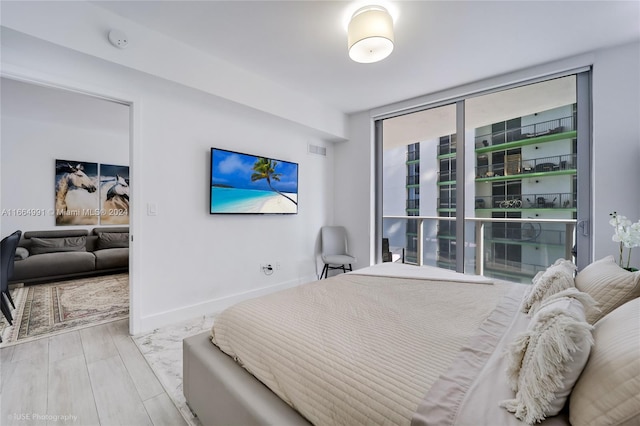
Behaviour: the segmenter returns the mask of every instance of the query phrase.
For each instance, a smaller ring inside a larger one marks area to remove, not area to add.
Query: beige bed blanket
[[[493,309],[511,285],[499,282],[492,285],[474,283],[359,275],[354,273],[341,275],[243,302],[231,307],[218,316],[212,329],[212,341],[230,355],[280,397],[316,425],[392,424],[408,426],[415,411],[430,387],[451,364],[459,350]]]

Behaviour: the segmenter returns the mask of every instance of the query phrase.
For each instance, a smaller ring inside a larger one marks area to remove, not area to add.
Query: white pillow
[[[590,264],[577,274],[575,281],[575,285],[580,291],[588,293],[598,302],[602,313],[593,313],[587,315],[587,322],[593,324],[607,314],[623,304],[635,298],[640,297],[640,271],[634,272],[627,271],[617,265],[613,256],[608,256]]]
[[[554,264],[550,266],[542,273],[538,273],[532,281],[533,287],[527,296],[523,300],[521,307],[522,312],[527,313],[533,313],[542,301],[551,295],[574,286],[574,280],[573,278],[576,268],[573,262],[563,259],[558,259]]]
[[[570,397],[570,421],[572,425],[640,425],[640,298],[636,298],[615,309],[596,323],[593,333],[595,343],[588,361]]]
[[[599,305],[588,293],[582,292],[575,287],[571,287],[551,295],[545,299],[540,303],[535,311],[533,310],[530,312],[534,315],[539,310],[548,305],[553,303],[555,300],[568,297],[578,300],[582,305],[584,314],[579,318],[587,317],[591,314],[599,314],[600,310]]]
[[[507,350],[507,378],[510,385],[516,393],[515,398],[501,402],[500,406],[515,414],[518,419],[528,424],[534,424],[559,413],[565,405],[567,398],[580,375],[587,361],[593,341],[591,331],[593,327],[586,322],[583,304],[575,297],[563,296],[547,301],[536,311],[529,324],[527,331],[519,334]]]

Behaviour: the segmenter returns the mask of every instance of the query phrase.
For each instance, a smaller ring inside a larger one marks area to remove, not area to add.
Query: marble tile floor
[[[133,340],[136,344],[176,405],[189,424],[193,426],[200,426],[201,424],[188,407],[183,394],[182,371],[183,364],[182,359],[182,340],[186,337],[210,330],[213,324],[214,316],[203,316],[194,319],[160,328],[145,334],[134,336]]]
[[[128,320],[125,319],[22,343],[0,349],[0,424],[5,425],[162,425],[180,426],[188,424],[148,363],[128,333]]]

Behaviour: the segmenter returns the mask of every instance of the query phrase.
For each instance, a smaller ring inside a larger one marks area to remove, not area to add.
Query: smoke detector
[[[128,46],[129,42],[128,38],[125,33],[119,30],[111,30],[108,35],[108,38],[111,44],[116,47],[122,49],[126,48]]]

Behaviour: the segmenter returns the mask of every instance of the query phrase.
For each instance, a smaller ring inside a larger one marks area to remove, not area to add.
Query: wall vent
[[[326,147],[319,146],[311,144],[308,144],[308,152],[315,155],[326,156]]]

